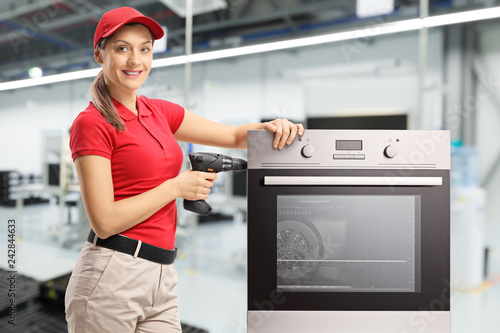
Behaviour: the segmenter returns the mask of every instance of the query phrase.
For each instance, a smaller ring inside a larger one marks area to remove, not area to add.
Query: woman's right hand
[[[215,173],[211,173],[198,171],[194,171],[189,169],[179,174],[176,178],[171,179],[172,184],[174,187],[178,197],[193,201],[208,199],[208,195],[211,191],[210,187],[213,187],[213,181],[217,180],[219,176]]]

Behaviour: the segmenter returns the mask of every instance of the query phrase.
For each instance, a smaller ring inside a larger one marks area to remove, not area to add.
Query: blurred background
[[[172,101],[201,116],[232,126],[281,118],[304,123],[307,128],[357,128],[450,129],[452,138],[451,202],[452,276],[452,332],[498,332],[500,304],[500,139],[500,0],[192,0],[192,12],[183,0],[1,0],[0,5],[0,213],[1,323],[2,332],[13,327],[8,322],[7,273],[15,259],[17,318],[16,332],[65,332],[63,297],[65,286],[89,230],[68,145],[68,131],[74,119],[89,103],[88,89],[99,68],[93,58],[92,39],[98,21],[107,10],[130,5],[160,23],[166,31],[165,38],[155,43],[154,68],[139,94]],[[209,200],[215,212],[202,218],[179,208],[177,244],[181,251],[175,265],[179,273],[180,316],[185,332],[246,332],[246,194],[245,175],[224,173]],[[212,151],[246,159],[246,151],[224,150],[182,144],[183,152]],[[15,258],[7,252],[13,230],[7,226],[15,225]]]

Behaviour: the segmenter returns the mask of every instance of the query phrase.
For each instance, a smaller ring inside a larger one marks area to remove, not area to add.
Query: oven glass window
[[[294,292],[420,292],[420,196],[416,195],[277,195],[277,287],[279,291]]]

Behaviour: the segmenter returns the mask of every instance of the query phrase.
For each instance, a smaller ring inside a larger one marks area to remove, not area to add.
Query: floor
[[[181,320],[187,324],[207,330],[212,333],[246,333],[246,273],[245,266],[246,226],[239,220],[204,223],[195,228],[179,227],[178,246],[181,250],[175,266],[179,273],[179,282],[175,290],[179,296]],[[59,211],[55,203],[25,207],[20,220],[15,208],[0,207],[0,220],[3,226],[0,231],[0,243],[4,244],[4,250],[0,250],[0,268],[8,269],[7,238],[7,220],[12,219],[16,220],[17,247],[16,252],[16,269],[18,273],[43,281],[71,272],[83,241],[75,237],[70,241],[66,242],[57,237],[59,229],[71,233],[72,227],[58,224]],[[488,279],[481,288],[472,291],[462,292],[453,289],[451,295],[452,313],[452,333],[497,333],[500,326],[500,248],[500,223],[491,223],[486,225],[486,242],[490,249]],[[196,243],[190,242],[195,234]],[[189,226],[189,216],[184,223]],[[0,291],[3,295],[7,291]]]

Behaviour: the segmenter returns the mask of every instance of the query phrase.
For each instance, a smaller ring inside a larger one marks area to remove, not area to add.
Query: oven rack
[[[277,266],[332,266],[353,264],[357,265],[362,264],[368,265],[372,264],[376,265],[383,264],[407,264],[409,260],[346,260],[340,260],[320,259],[316,260],[308,259],[286,260],[281,259],[277,260]]]

